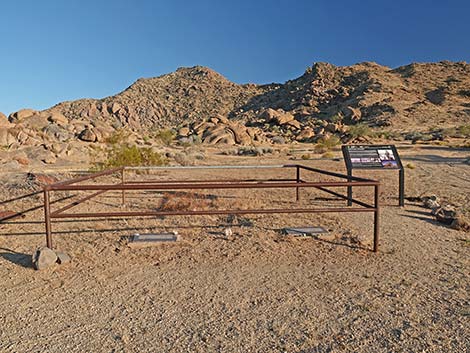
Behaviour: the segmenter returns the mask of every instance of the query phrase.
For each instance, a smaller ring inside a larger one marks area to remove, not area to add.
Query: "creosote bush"
[[[165,129],[167,130],[163,130],[157,131],[154,135],[154,137],[163,143],[163,144],[168,146],[171,145],[174,140],[176,136],[175,132],[174,131],[170,129]]]
[[[104,170],[106,169],[124,166],[159,166],[167,164],[167,159],[157,152],[151,150],[151,148],[126,145],[114,144],[101,151],[105,156],[104,161],[96,162],[94,164],[93,170]]]
[[[315,152],[319,153],[323,153],[327,152],[333,148],[341,143],[341,141],[337,136],[333,135],[329,137],[324,137],[320,139],[314,147]]]
[[[129,132],[122,128],[118,129],[116,129],[109,137],[105,139],[105,143],[113,145],[126,143],[126,142],[129,137]]]
[[[372,133],[371,129],[368,125],[361,123],[359,124],[353,125],[349,128],[348,132],[349,136],[353,139],[361,137],[366,137],[371,135]]]

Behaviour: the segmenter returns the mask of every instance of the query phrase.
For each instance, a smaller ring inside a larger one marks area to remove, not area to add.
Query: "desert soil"
[[[24,218],[3,222],[0,227],[0,352],[428,352],[470,352],[470,235],[436,223],[428,210],[408,200],[404,209],[396,206],[397,173],[379,172],[357,174],[382,180],[380,253],[369,252],[372,230],[372,214],[338,214],[262,215],[237,217],[211,216],[58,221],[53,223],[55,246],[72,255],[72,263],[37,272],[31,266],[31,253],[45,242],[42,208],[31,212]],[[406,195],[411,196],[435,194],[456,204],[463,210],[470,210],[470,166],[464,162],[469,151],[416,147],[402,150],[404,162],[413,164],[406,171]],[[191,200],[209,207],[233,203],[236,207],[276,205],[295,206],[292,190],[252,192],[220,192],[209,190]],[[181,242],[133,250],[127,246],[130,234],[176,229],[182,237]],[[229,157],[212,153],[204,164],[272,164],[293,163],[287,156],[258,157]],[[280,231],[284,226],[319,225],[327,228],[334,239],[326,240],[285,236]],[[119,201],[119,194],[110,193],[79,206],[76,211],[102,211]],[[327,194],[303,190],[301,205],[343,205],[344,201],[333,199]],[[150,197],[159,204],[162,194],[128,194],[128,208],[149,208]],[[344,172],[343,161],[330,159],[299,161],[306,165]],[[2,200],[24,193],[22,189],[11,190],[12,180],[21,176],[3,175]],[[17,202],[13,207],[29,208],[42,202],[40,197]],[[284,172],[266,171],[249,176],[284,176]],[[206,171],[190,177],[217,177],[213,171]],[[242,177],[242,171],[233,171],[219,177]],[[372,195],[362,190],[357,196],[369,201]],[[227,227],[232,228],[232,234],[224,234]],[[59,177],[67,178],[71,173],[64,173]]]

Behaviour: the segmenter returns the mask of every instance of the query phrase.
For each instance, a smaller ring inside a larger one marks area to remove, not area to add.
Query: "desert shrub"
[[[348,132],[349,136],[353,139],[361,137],[365,137],[370,136],[372,135],[372,131],[370,127],[364,123],[360,123],[360,124],[353,125],[349,128]]]
[[[412,163],[407,163],[405,166],[406,168],[410,169],[414,169],[417,167]]]
[[[462,125],[457,128],[457,129],[459,133],[465,137],[470,137],[470,125]]]
[[[185,211],[198,210],[210,208],[214,204],[215,196],[209,195],[200,194],[193,192],[165,192],[163,195],[161,204],[159,208],[160,211]]]
[[[337,124],[335,123],[340,123],[343,119],[343,115],[340,113],[338,113],[334,115],[329,118],[329,119],[331,122]]]
[[[377,130],[379,131],[371,132],[370,136],[372,137],[381,138],[388,140],[393,140],[400,139],[401,135],[399,132],[394,131],[382,130]]]
[[[165,157],[149,148],[145,147],[132,146],[126,145],[115,144],[99,152],[102,156],[103,152],[105,157],[103,161],[97,162],[94,163],[93,170],[102,170],[116,167],[127,166],[157,166],[166,165],[167,161]]]
[[[322,158],[332,158],[334,157],[334,153],[330,151],[328,151],[322,154]]]
[[[311,155],[308,153],[306,154],[302,154],[301,157],[302,160],[307,160],[311,159]]]
[[[174,140],[176,136],[175,132],[173,130],[169,129],[164,129],[166,130],[161,130],[156,132],[154,135],[155,138],[165,145],[169,146],[170,145],[171,145]]]
[[[112,145],[118,144],[122,144],[126,143],[128,138],[129,138],[130,133],[121,127],[120,129],[115,130],[109,137],[105,139],[105,142]]]
[[[328,151],[341,143],[341,140],[335,135],[333,135],[329,137],[324,137],[320,139],[314,147],[315,152],[320,153],[324,153]]]
[[[186,153],[182,152],[183,153],[176,153],[174,157],[174,160],[179,164],[183,166],[190,166],[195,164],[195,160],[194,156],[190,155]]]

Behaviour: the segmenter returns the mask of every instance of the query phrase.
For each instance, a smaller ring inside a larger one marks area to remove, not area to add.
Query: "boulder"
[[[296,129],[300,129],[301,127],[301,123],[299,121],[295,120],[291,120],[286,123],[286,125],[292,127]]]
[[[217,127],[219,128],[214,128],[206,130],[203,135],[203,142],[209,144],[235,144],[235,138],[232,131],[224,128],[225,127]]]
[[[49,268],[56,264],[57,260],[57,256],[55,252],[49,248],[47,247],[40,247],[42,248],[38,248],[32,256],[32,261],[33,267],[37,270],[41,270]]]
[[[302,129],[295,139],[298,141],[304,141],[314,137],[315,135],[314,130],[308,127],[303,129]]]
[[[276,110],[269,108],[262,113],[261,118],[265,119],[267,121],[272,122],[278,125],[283,125],[293,120],[294,120],[294,116],[290,113],[288,112],[284,112],[284,111],[280,109]]]
[[[70,131],[65,128],[65,127],[54,124],[50,124],[43,129],[44,136],[45,134],[46,139],[53,141],[58,140],[56,141],[64,142],[70,139],[71,139],[72,135]]]
[[[184,137],[186,137],[190,135],[190,129],[187,127],[183,127],[178,130],[178,135]]]
[[[251,143],[251,138],[246,128],[243,126],[235,124],[228,125],[228,129],[233,133],[235,142],[238,144],[242,144],[243,145]]]
[[[9,124],[8,117],[7,119],[6,115],[0,112],[0,127],[4,126],[8,126]]]
[[[325,131],[333,134],[342,130],[342,126],[341,124],[329,123],[325,126]]]
[[[113,103],[110,108],[111,113],[113,114],[117,114],[121,109],[121,105],[117,103]]]
[[[97,140],[97,136],[96,135],[91,129],[87,128],[85,128],[78,136],[79,139],[86,142],[94,142]]]
[[[207,122],[201,122],[203,123],[195,124],[193,128],[195,132],[197,135],[202,137],[204,133],[207,129],[212,128],[215,126],[213,123]]]
[[[34,114],[34,115],[26,117],[19,121],[19,122],[22,126],[26,126],[29,128],[36,130],[40,130],[49,125],[49,122],[47,118],[39,114]]]
[[[280,136],[276,136],[272,137],[272,142],[275,144],[285,144],[286,142],[284,137]]]
[[[49,121],[58,125],[66,126],[68,124],[68,120],[62,113],[58,112],[51,112],[47,119]]]
[[[8,118],[10,122],[15,123],[16,123],[24,119],[32,116],[38,113],[36,110],[30,109],[24,109],[20,110],[11,114],[10,114],[9,118]]]
[[[354,108],[349,106],[345,108],[342,111],[346,121],[349,123],[354,123],[360,121],[362,116],[361,110],[358,108]]]
[[[0,127],[0,146],[8,146],[17,140],[15,138],[10,132],[9,129]]]

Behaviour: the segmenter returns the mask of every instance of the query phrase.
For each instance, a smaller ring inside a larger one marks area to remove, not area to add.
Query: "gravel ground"
[[[375,255],[356,239],[370,243],[371,215],[342,214],[285,216],[263,215],[229,219],[221,216],[115,220],[54,223],[56,246],[73,257],[72,263],[43,271],[32,270],[30,257],[35,248],[45,243],[40,209],[23,218],[0,225],[0,352],[7,352],[272,352],[470,352],[470,235],[441,226],[432,220],[428,210],[408,202],[405,208],[392,207],[395,175],[379,174],[386,186],[382,195],[381,232],[381,251]],[[407,157],[417,168],[407,170],[407,196],[427,192],[458,201],[463,208],[468,207],[469,166],[416,159],[411,154]],[[157,229],[177,229],[182,236],[181,242],[142,249],[128,249],[126,235]],[[337,238],[331,241],[286,237],[278,232],[281,227],[307,224],[323,225]],[[103,210],[110,199],[103,198],[81,206],[88,210]],[[341,170],[341,163],[306,161],[309,165]],[[286,195],[271,193],[264,200],[286,199]],[[223,227],[231,227],[233,235],[225,235]],[[318,202],[310,195],[303,202]],[[133,201],[129,202],[146,203],[144,198]],[[253,165],[253,159],[242,161]]]

